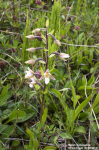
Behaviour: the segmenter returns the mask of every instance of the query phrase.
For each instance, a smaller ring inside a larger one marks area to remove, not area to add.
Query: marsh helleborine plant
[[[41,76],[41,72],[39,71],[36,73],[32,72],[34,71],[32,70],[28,67],[28,69],[29,70],[25,71],[25,78],[29,80],[27,83],[28,83],[31,88],[33,88],[34,85],[38,84],[41,88],[43,91],[43,93],[46,89],[46,85],[50,82],[50,79],[55,80],[55,78],[51,75],[49,70],[48,67],[48,62],[49,56],[50,58],[53,54],[54,55],[61,57],[59,58],[65,61],[65,58],[69,58],[70,57],[69,54],[54,52],[49,55],[48,54],[48,36],[52,36],[53,39],[55,43],[56,44],[60,46],[61,46],[61,42],[55,38],[52,34],[48,34],[48,30],[47,27],[45,28],[38,28],[33,30],[31,35],[26,36],[26,38],[33,40],[38,39],[43,39],[46,43],[46,60],[42,59],[44,58],[39,58],[35,60],[31,59],[25,62],[27,64],[32,64],[30,65],[34,66],[36,62],[44,61],[42,62],[45,63],[45,68],[42,75]],[[33,53],[34,52],[38,50],[42,50],[45,48],[41,47],[35,47],[37,48],[32,47],[27,49],[26,50]],[[45,94],[43,94],[41,106],[41,111],[40,116],[41,114],[40,119],[41,119],[43,113],[44,105]],[[44,38],[40,36],[36,36],[35,34],[41,31],[43,31],[41,30],[45,31],[45,40]],[[39,82],[41,82],[42,79],[44,81],[44,85],[43,85]],[[39,79],[38,77],[39,75]]]

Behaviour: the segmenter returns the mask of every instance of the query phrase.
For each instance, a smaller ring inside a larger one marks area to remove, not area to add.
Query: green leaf
[[[45,47],[44,50],[46,53],[48,51]]]
[[[74,119],[75,111],[67,107],[67,115],[68,121],[71,127],[73,125],[74,121]]]
[[[18,139],[17,141],[13,141],[12,144],[12,146],[16,146],[20,144],[20,141]]]
[[[8,99],[11,97],[12,93],[13,92],[8,92],[9,88],[10,88],[10,84],[8,84],[8,85],[4,87],[1,93],[0,98],[0,107],[6,100],[7,102],[7,98]]]
[[[90,63],[91,64],[93,59],[93,55],[94,49],[92,47],[89,52],[89,59],[88,60]]]
[[[71,89],[69,88],[64,88],[60,90],[58,91],[66,91]]]
[[[33,132],[29,129],[27,127],[26,132],[29,136],[31,139],[35,139],[34,138]]]
[[[82,56],[82,52],[78,53],[80,52],[78,52],[77,57],[78,57],[77,60],[78,58],[77,65],[79,66],[81,64],[83,57]],[[79,47],[78,51],[79,51],[81,50],[81,47]]]
[[[34,85],[34,86],[36,90],[36,91],[40,89],[40,86],[38,84]],[[36,92],[36,94],[37,94],[37,93]]]
[[[75,115],[74,120],[76,119],[79,114],[87,104],[91,99],[91,95],[86,99],[77,107],[75,111]],[[93,92],[93,97],[95,93],[96,92]]]
[[[59,134],[62,138],[71,139],[72,139],[72,136],[70,134],[66,133],[61,133]]]
[[[93,103],[92,108],[94,108],[98,103],[99,105],[99,93],[98,93]]]
[[[34,136],[33,132],[29,129],[27,127],[26,132],[30,137],[30,142],[34,141],[33,142],[33,145],[30,145],[34,147],[34,149],[37,149],[38,147],[38,142],[36,138]]]
[[[2,150],[2,144],[0,140],[0,150]]]
[[[88,81],[87,84],[89,86],[93,84],[95,80],[93,75]]]
[[[79,34],[78,39],[80,43],[84,38],[84,32],[83,32]]]
[[[46,109],[45,107],[44,112],[42,116],[42,121],[44,125],[47,117],[47,107]]]
[[[91,127],[93,131],[93,132],[97,132],[97,124],[93,122],[91,123]]]
[[[87,87],[83,86],[81,86],[77,89],[80,90],[87,88],[85,89],[90,90],[92,90],[94,88],[90,86],[85,86]]]
[[[0,124],[0,135],[8,126],[9,125]]]
[[[95,108],[98,103],[99,105],[99,93],[98,93],[93,103],[92,108],[94,109]],[[88,112],[92,109],[89,107],[87,111]]]
[[[12,133],[14,129],[14,125],[11,125],[7,127],[4,131],[1,136],[1,138],[8,138]]]
[[[2,94],[6,94],[6,93],[9,89],[11,85],[10,84],[6,84],[8,85],[4,87],[1,93]]]
[[[74,108],[75,110],[75,105],[76,107],[77,102],[80,98],[80,96],[78,95],[76,95],[75,89],[71,81],[72,93],[72,99]]]
[[[62,76],[58,70],[54,68],[53,71],[53,73],[61,79],[62,79]]]
[[[53,34],[54,32],[54,30],[52,30],[52,31],[47,34]]]
[[[43,93],[42,91],[43,94],[47,94],[48,90],[46,89]]]
[[[49,19],[47,19],[46,22],[46,27],[50,26],[49,25]]]
[[[24,147],[26,150],[30,150],[29,147],[29,145],[24,145]]]
[[[56,55],[54,54],[50,54],[49,58],[50,58]]]
[[[43,41],[46,45],[46,41],[45,43],[46,39],[45,37],[42,33],[41,36],[43,39]]]
[[[10,122],[17,119],[17,115],[19,120],[20,119],[26,116],[26,113],[24,111],[18,110],[20,111],[16,110],[14,111],[10,114],[9,119],[6,123]]]
[[[85,76],[83,76],[82,80],[82,84],[83,86],[87,85],[86,82],[87,82]]]
[[[46,62],[42,60],[38,61],[43,64],[46,64]]]
[[[42,150],[53,150],[58,149],[56,147],[48,146],[47,146]]]
[[[59,143],[58,145],[57,139],[59,138],[59,135],[55,137],[54,139],[54,143],[58,148]]]
[[[35,91],[30,91],[29,94],[29,99],[38,93]]]
[[[23,109],[23,110],[26,114],[24,117],[20,118],[19,117],[17,122],[20,123],[18,122],[23,122],[29,119],[34,116],[35,116],[35,111],[32,109]]]
[[[51,89],[52,93],[53,93],[57,96],[55,97],[58,97],[60,100],[62,96],[61,94],[58,90],[54,89]]]
[[[75,131],[74,129],[75,132],[86,133],[86,131],[84,127],[82,126],[78,126],[80,127],[76,127]]]
[[[59,98],[61,104],[64,109],[66,116],[67,114],[67,105],[63,99],[61,93],[55,89],[50,90],[52,91],[52,94],[53,92],[56,96],[57,97]]]

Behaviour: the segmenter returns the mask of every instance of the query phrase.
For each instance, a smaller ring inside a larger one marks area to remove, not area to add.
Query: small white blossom
[[[45,73],[44,73],[40,79],[40,80],[45,79],[45,84],[48,84],[50,80],[50,78],[54,80],[56,79],[49,73],[49,69],[47,69]]]
[[[25,71],[25,78],[30,78],[34,76],[34,72],[28,67],[28,71]]]
[[[35,85],[37,82],[37,80],[35,76],[32,76],[34,77],[29,80],[32,82],[28,82],[29,85],[32,89],[33,85]]]

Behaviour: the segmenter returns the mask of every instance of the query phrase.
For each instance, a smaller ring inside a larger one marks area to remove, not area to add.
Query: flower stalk
[[[46,27],[46,50],[47,48],[46,55],[46,63],[45,72],[48,68],[48,29]],[[41,122],[42,118],[42,117],[44,109],[44,104],[45,94],[43,94],[41,106],[40,119]],[[44,83],[44,87],[43,91],[45,91],[46,87],[45,81]]]

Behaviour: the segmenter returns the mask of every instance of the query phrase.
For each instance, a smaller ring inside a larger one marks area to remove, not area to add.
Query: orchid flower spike
[[[47,69],[45,73],[41,76],[40,80],[45,79],[45,84],[48,84],[50,80],[50,78],[54,80],[56,79],[49,73],[49,69]]]

